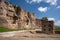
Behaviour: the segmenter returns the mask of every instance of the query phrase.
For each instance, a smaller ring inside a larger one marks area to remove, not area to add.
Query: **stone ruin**
[[[27,11],[22,9],[21,7],[13,5],[8,2],[3,1],[5,0],[0,0],[0,26],[2,26],[6,27],[10,29],[14,29],[27,28],[25,29],[32,28],[40,28],[41,29],[43,33],[53,33],[54,31],[54,27],[53,29],[54,25],[54,22],[52,21],[48,21],[48,19],[47,18],[37,19],[33,13]]]
[[[44,17],[41,19],[36,19],[36,25],[38,29],[39,27],[42,31],[42,33],[49,34],[55,34],[54,22],[54,21],[51,20],[50,22],[47,18],[48,17]]]

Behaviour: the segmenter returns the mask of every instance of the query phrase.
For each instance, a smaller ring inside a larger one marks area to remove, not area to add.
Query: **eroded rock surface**
[[[16,6],[4,1],[5,0],[0,0],[0,16],[1,20],[0,21],[0,25],[2,23],[2,25],[7,27],[11,29],[15,29],[24,28],[34,28],[35,26],[35,19],[36,19],[34,14],[24,10],[20,7],[18,6]],[[4,21],[5,21],[6,22],[4,22]],[[3,21],[3,22],[2,22],[2,21]]]

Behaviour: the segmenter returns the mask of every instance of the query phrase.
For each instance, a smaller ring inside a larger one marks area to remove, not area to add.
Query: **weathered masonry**
[[[37,28],[40,28],[43,33],[47,34],[51,34],[55,33],[54,30],[54,21],[50,21],[46,18],[48,17],[44,17],[41,19],[36,19],[36,24]]]

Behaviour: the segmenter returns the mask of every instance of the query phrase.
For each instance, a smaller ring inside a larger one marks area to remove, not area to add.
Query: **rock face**
[[[0,25],[6,26],[7,27],[11,29],[15,29],[24,28],[34,28],[35,26],[35,19],[36,19],[34,14],[24,10],[18,6],[16,6],[4,1],[5,0],[0,0]]]

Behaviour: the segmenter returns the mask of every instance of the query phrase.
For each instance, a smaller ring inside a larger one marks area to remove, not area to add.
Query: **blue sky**
[[[37,16],[35,17],[38,18],[46,17],[50,20],[54,20],[55,21],[55,25],[56,25],[60,26],[60,0],[6,0],[9,2],[15,5],[17,5],[21,7],[23,9],[33,13]]]

